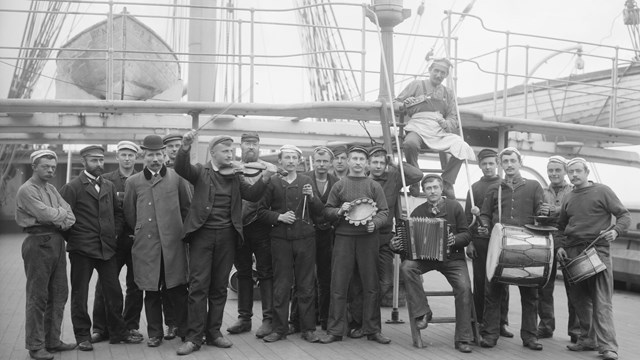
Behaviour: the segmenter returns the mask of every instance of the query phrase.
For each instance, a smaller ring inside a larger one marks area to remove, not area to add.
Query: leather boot
[[[251,329],[251,321],[253,302],[253,283],[252,279],[243,279],[239,277],[238,280],[238,311],[239,315],[238,320],[234,324],[227,328],[227,331],[232,334],[238,334],[250,331]]]
[[[267,280],[260,280],[260,289],[262,308],[263,319],[262,324],[256,332],[256,337],[262,338],[270,334],[273,330],[272,326],[273,310],[273,282],[272,278]]]

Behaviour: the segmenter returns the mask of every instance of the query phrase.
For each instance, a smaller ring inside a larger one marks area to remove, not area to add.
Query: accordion
[[[448,228],[446,220],[439,218],[410,217],[409,219],[405,219],[399,220],[396,224],[396,234],[400,239],[400,249],[397,250],[403,258],[409,260],[432,260],[441,261],[445,260],[449,251],[447,244],[448,238]]]

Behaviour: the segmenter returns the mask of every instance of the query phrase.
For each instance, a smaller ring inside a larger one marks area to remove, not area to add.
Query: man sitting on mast
[[[442,58],[433,61],[429,68],[429,80],[414,80],[399,94],[395,101],[403,104],[410,119],[405,126],[404,149],[406,159],[409,164],[419,168],[418,161],[418,151],[424,147],[440,151],[440,156],[447,156],[441,152],[449,153],[451,157],[443,166],[443,194],[451,199],[455,199],[453,186],[464,159],[475,160],[475,155],[471,147],[460,136],[456,134],[459,130],[456,100],[453,90],[445,87],[442,83],[447,76],[452,65],[449,60]],[[417,196],[420,190],[418,183],[410,187],[412,195]]]

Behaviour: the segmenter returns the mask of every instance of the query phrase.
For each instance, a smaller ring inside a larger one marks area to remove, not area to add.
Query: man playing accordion
[[[431,260],[404,260],[401,266],[400,271],[404,279],[409,304],[411,311],[410,316],[416,319],[416,326],[420,329],[426,328],[432,315],[422,284],[421,275],[432,270],[436,270],[443,274],[451,285],[455,296],[456,319],[455,340],[455,348],[462,352],[469,354],[472,350],[470,344],[474,338],[471,325],[471,309],[472,299],[471,284],[465,256],[464,248],[471,240],[463,207],[456,201],[442,197],[443,181],[439,175],[429,174],[424,177],[421,183],[423,191],[427,196],[428,201],[415,208],[411,214],[411,218],[439,218],[445,220],[449,227],[446,237],[447,252],[443,261]],[[402,247],[402,240],[398,237],[394,237],[391,241],[390,247],[396,251]],[[442,241],[439,239],[428,239],[428,241]]]

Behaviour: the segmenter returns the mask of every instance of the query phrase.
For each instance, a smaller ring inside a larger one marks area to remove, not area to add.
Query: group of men
[[[238,320],[226,330],[230,335],[252,331],[254,257],[262,308],[262,322],[255,335],[267,342],[276,342],[297,331],[308,342],[332,343],[346,336],[387,344],[391,341],[381,333],[380,298],[392,288],[392,258],[401,246],[392,226],[399,215],[398,200],[402,186],[421,187],[427,201],[415,208],[409,216],[444,219],[449,226],[445,239],[448,251],[444,261],[404,259],[400,270],[407,292],[407,300],[417,327],[424,330],[433,316],[424,292],[421,275],[433,269],[443,273],[454,289],[456,315],[455,348],[464,353],[472,352],[472,307],[481,325],[482,347],[494,348],[499,337],[514,337],[507,329],[508,286],[486,278],[485,270],[490,232],[497,223],[522,227],[532,223],[536,214],[551,217],[556,227],[554,252],[561,261],[576,256],[599,234],[596,250],[608,269],[567,289],[570,313],[571,351],[600,350],[606,360],[618,358],[611,311],[612,273],[609,244],[629,226],[631,216],[608,186],[588,182],[589,168],[585,159],[550,158],[547,168],[551,186],[543,191],[539,182],[521,177],[522,157],[517,149],[481,150],[477,157],[484,176],[470,188],[465,209],[455,200],[453,186],[462,161],[476,158],[472,149],[453,132],[458,124],[454,94],[440,83],[449,74],[450,62],[438,59],[429,67],[431,81],[415,80],[398,98],[410,115],[404,149],[408,159],[401,168],[382,147],[315,147],[312,156],[312,172],[298,173],[303,151],[292,145],[283,145],[278,152],[279,167],[259,159],[260,135],[246,132],[240,139],[241,162],[234,161],[233,138],[221,134],[208,143],[208,162],[193,165],[190,156],[196,133],[147,136],[140,146],[124,140],[117,144],[118,170],[104,175],[104,149],[94,144],[79,151],[84,170],[58,192],[50,183],[58,160],[54,152],[40,149],[31,154],[33,176],[18,190],[16,221],[29,234],[23,245],[27,292],[26,346],[33,359],[51,359],[55,351],[93,349],[92,343],[108,339],[110,343],[140,343],[139,320],[143,302],[147,320],[148,347],[156,347],[177,336],[183,340],[177,355],[188,355],[205,344],[223,348],[233,346],[221,331],[229,274],[234,264],[238,273]],[[555,329],[553,305],[554,264],[550,282],[542,288],[519,286],[522,306],[521,337],[525,348],[543,350],[538,339],[552,336]],[[60,341],[60,327],[67,296],[65,241],[71,267],[71,316],[77,345]],[[417,164],[417,152],[423,146],[443,152],[444,175],[423,175]],[[348,220],[349,211],[365,199],[376,203],[377,211],[363,222]],[[92,324],[87,308],[89,284],[94,268],[98,274]],[[124,302],[118,278],[122,266],[127,265],[127,287]],[[466,263],[465,252],[473,261],[473,290]],[[132,169],[137,155],[143,157],[144,167],[140,173]],[[318,322],[327,333],[321,336],[315,333]],[[498,165],[505,173],[503,180],[497,174]],[[616,219],[614,228],[609,227],[612,214]],[[567,173],[573,188],[564,181]]]

